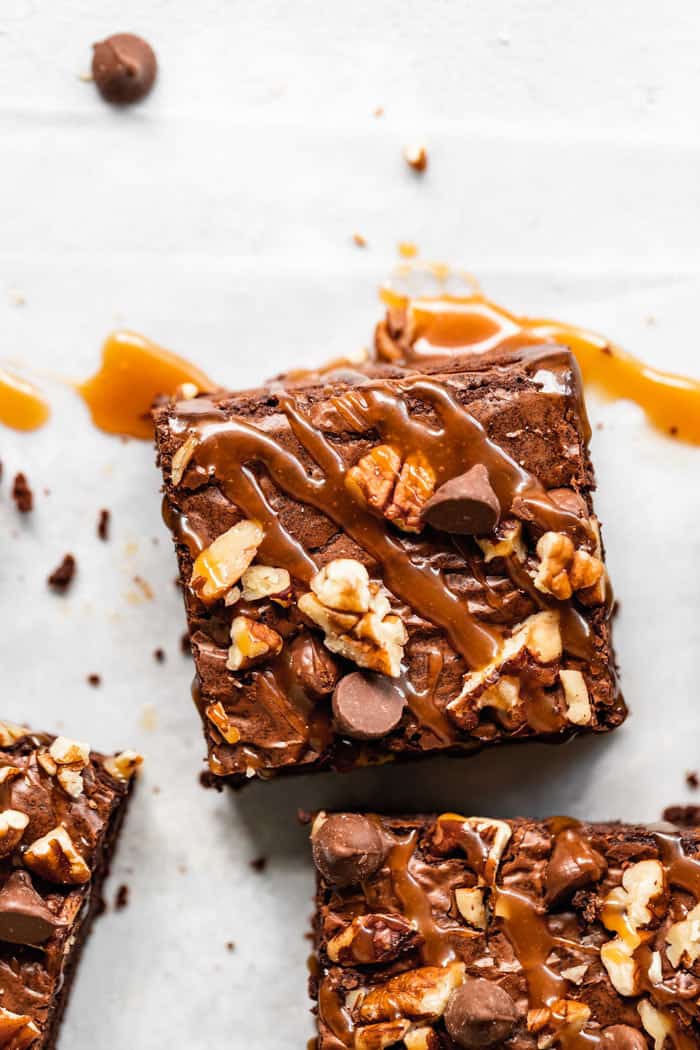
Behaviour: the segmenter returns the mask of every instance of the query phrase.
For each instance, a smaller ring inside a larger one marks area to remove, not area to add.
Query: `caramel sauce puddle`
[[[31,431],[41,428],[47,421],[50,415],[50,407],[35,387],[4,369],[0,369],[0,423],[19,431]]]
[[[464,353],[480,353],[492,350],[511,350],[544,343],[560,344],[569,347],[576,356],[585,384],[596,388],[607,398],[631,400],[641,407],[650,423],[658,430],[690,444],[700,445],[700,380],[652,368],[597,334],[586,329],[553,320],[516,315],[476,292],[465,296],[447,294],[414,298],[386,286],[381,289],[381,298],[388,307],[406,310],[416,338],[405,359],[410,365],[445,356],[445,352]]]
[[[118,331],[109,335],[103,344],[101,366],[93,376],[76,387],[89,409],[94,425],[105,432],[124,435],[151,441],[153,434],[150,409],[157,396],[174,394],[179,385],[192,384],[199,391],[211,391],[216,385],[200,370],[184,359],[166,350],[139,334],[127,331]]]

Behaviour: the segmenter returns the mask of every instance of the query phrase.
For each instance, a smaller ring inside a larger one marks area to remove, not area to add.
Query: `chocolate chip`
[[[18,472],[14,478],[12,490],[12,497],[19,512],[24,514],[32,511],[33,507],[33,493],[31,488],[24,473]]]
[[[491,486],[487,469],[483,464],[477,464],[467,472],[446,482],[440,486],[423,508],[422,517],[424,521],[436,528],[449,533],[469,535],[480,535],[491,532],[498,522],[501,511],[499,500]]]
[[[9,943],[25,945],[36,945],[44,943],[64,923],[53,914],[42,898],[34,889],[30,875],[23,871],[14,871],[8,878],[0,892],[0,940]]]
[[[444,1015],[446,1029],[451,1039],[459,1046],[465,1048],[485,1047],[504,1041],[511,1035],[517,1019],[515,1003],[507,992],[498,985],[480,978],[467,980],[451,994]]]
[[[553,905],[570,899],[576,891],[600,880],[608,867],[603,857],[595,850],[573,829],[569,828],[561,832],[557,836],[552,854],[545,873],[546,898],[548,904]]]
[[[339,813],[319,818],[312,833],[312,852],[315,865],[326,881],[337,886],[347,886],[361,882],[373,875],[384,863],[388,846],[377,821],[359,814]]]
[[[374,673],[357,671],[343,677],[335,688],[332,700],[332,708],[338,732],[353,739],[364,740],[381,739],[394,729],[400,721],[405,705],[405,696],[390,678]]]
[[[59,565],[48,578],[48,585],[54,590],[60,593],[65,592],[72,582],[76,571],[76,560],[72,554],[66,554]]]
[[[584,518],[588,516],[588,509],[585,501],[581,495],[571,488],[549,489],[547,494],[552,501],[561,509],[571,514]]]
[[[645,1037],[639,1030],[627,1025],[614,1025],[604,1029],[598,1043],[598,1050],[647,1050],[648,1043]]]
[[[289,665],[293,677],[300,686],[314,698],[325,696],[332,692],[341,674],[339,663],[328,650],[308,632],[302,631],[292,642],[289,648]]]
[[[103,41],[93,45],[92,74],[98,89],[105,100],[115,104],[125,104],[141,101],[150,91],[156,78],[157,64],[156,57],[150,45],[143,39],[133,34],[124,33],[111,36]]]

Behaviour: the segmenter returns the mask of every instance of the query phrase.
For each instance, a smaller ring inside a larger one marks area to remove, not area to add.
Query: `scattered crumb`
[[[22,306],[26,304],[26,299],[23,293],[15,289],[10,289],[8,296],[11,304],[17,306]]]
[[[153,590],[147,581],[140,576],[137,575],[132,578],[134,583],[139,589],[146,600],[153,600],[154,596]]]
[[[681,828],[695,828],[700,826],[700,806],[692,805],[673,805],[664,809],[662,816],[664,820],[676,825]]]
[[[234,941],[230,941],[226,942],[226,947],[227,951],[232,952],[234,951],[236,946]]]
[[[161,648],[156,648],[153,653],[154,659],[159,663],[164,663],[166,658],[165,651]]]
[[[604,429],[604,425],[602,421],[600,421],[595,424],[595,428],[596,430],[601,431]]]
[[[95,916],[98,917],[104,914],[107,910],[107,905],[104,897],[100,896],[96,909]]]
[[[414,145],[404,148],[404,157],[408,165],[415,171],[422,174],[427,168],[428,164],[428,156],[426,148],[422,145]]]
[[[261,856],[250,860],[249,864],[252,870],[257,873],[262,874],[265,870],[267,866],[267,857]]]
[[[192,655],[191,641],[190,640],[189,632],[185,631],[182,635],[180,641],[180,648],[183,654],[190,656]]]
[[[700,778],[697,771],[690,771],[686,773],[686,783],[689,788],[696,790],[700,785]]]
[[[82,82],[86,83],[90,83],[94,81],[94,78],[91,72],[85,71],[78,74],[78,79]]]
[[[180,578],[176,576],[173,580],[174,586],[178,589],[182,589],[182,582]]]
[[[90,686],[96,688],[100,686],[102,681],[101,675],[95,673],[91,673],[86,676],[86,680]]]
[[[156,729],[157,725],[157,714],[156,710],[152,704],[146,704],[142,710],[140,721],[139,723],[141,728],[148,731],[152,731]]]
[[[367,240],[362,234],[355,232],[352,237],[354,244],[359,247],[367,247]]]
[[[187,874],[187,866],[184,864],[178,864],[177,869],[178,873],[183,875]]]
[[[678,428],[675,424],[669,428],[669,434],[672,436],[677,436],[678,432]]]
[[[159,795],[161,791],[160,787],[158,785],[154,785],[151,790],[152,790],[152,794],[157,795]]]
[[[69,553],[64,556],[62,561],[48,578],[48,585],[54,590],[60,593],[65,593],[73,581],[77,569],[76,561],[73,555]]]
[[[606,346],[601,347],[601,353],[605,355],[610,357],[614,356],[612,349],[609,345],[604,345]]]
[[[97,534],[100,539],[104,541],[108,541],[109,535],[110,521],[111,515],[108,509],[102,508],[99,513],[97,528]]]
[[[130,558],[135,556],[138,552],[139,546],[138,541],[134,540],[128,540],[124,545],[124,553],[126,557]]]
[[[401,257],[405,259],[414,259],[418,254],[418,247],[414,242],[398,242],[398,252]]]
[[[384,108],[383,106],[380,106],[376,107],[373,114],[375,118],[381,118],[384,114]]]
[[[33,493],[25,474],[22,472],[18,472],[14,479],[12,491],[12,497],[20,513],[30,513],[33,509]]]
[[[126,884],[121,884],[118,888],[115,898],[114,905],[115,910],[120,911],[127,907],[129,902],[129,886]]]

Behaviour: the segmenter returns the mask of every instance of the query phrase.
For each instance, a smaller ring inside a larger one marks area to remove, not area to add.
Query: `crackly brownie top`
[[[37,734],[8,722],[0,722],[0,1047],[15,1050],[31,1047],[43,1034],[63,978],[63,969],[90,893],[90,881],[101,859],[103,843],[112,814],[127,792],[128,783],[142,759],[132,751],[109,757],[90,751],[88,745],[68,738]]]
[[[457,358],[421,372],[386,365],[252,391],[180,401],[155,410],[157,441],[166,484],[165,514],[177,541],[199,682],[199,700],[210,744],[210,768],[216,775],[263,773],[282,766],[329,760],[337,766],[389,752],[481,744],[507,736],[563,734],[577,727],[609,728],[625,716],[612,671],[608,626],[611,598],[590,498],[592,475],[586,447],[588,432],[575,362],[569,351],[554,345],[471,359]]]
[[[318,1003],[319,1050],[377,1050],[394,1045],[419,1050],[504,1046],[512,1050],[595,1050],[690,1050],[700,1043],[700,833],[663,825],[653,828],[615,824],[584,824],[565,818],[505,821],[445,814],[435,818],[384,818],[372,815],[319,813],[310,837],[319,880],[316,925],[318,964],[310,988]]]

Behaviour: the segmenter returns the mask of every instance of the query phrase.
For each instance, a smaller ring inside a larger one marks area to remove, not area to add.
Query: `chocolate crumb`
[[[14,479],[12,491],[12,497],[20,513],[30,513],[33,509],[33,492],[27,480],[26,475],[22,472],[18,472]]]
[[[601,353],[602,353],[607,356],[613,356],[613,352],[610,346],[606,345],[601,348]]]
[[[261,856],[250,860],[249,865],[253,871],[260,874],[264,872],[266,868],[267,864],[267,857]]]
[[[104,541],[108,541],[109,535],[110,519],[111,515],[109,510],[104,508],[100,510],[99,515],[97,529],[97,534],[100,539]]]
[[[180,647],[183,654],[186,655],[191,656],[192,652],[191,643],[189,633],[187,631],[182,634],[180,641]]]
[[[367,247],[367,240],[362,234],[358,233],[354,233],[352,238],[355,245],[359,247]]]
[[[229,952],[233,952],[235,949],[235,942],[233,941],[230,941],[226,942],[226,948]]]
[[[675,825],[680,828],[696,828],[700,826],[700,806],[694,805],[672,805],[664,809],[662,816],[664,820]]]
[[[155,648],[153,655],[155,660],[159,663],[164,663],[166,658],[165,651],[161,648]]]
[[[96,673],[91,673],[86,676],[86,679],[89,685],[95,688],[100,687],[102,679],[100,675]]]
[[[697,771],[689,771],[686,775],[686,783],[689,788],[696,790],[700,785],[700,779]]]
[[[404,148],[404,157],[408,165],[417,173],[423,173],[427,169],[428,163],[428,156],[426,148],[420,144]]]
[[[678,432],[678,428],[676,425],[672,425],[669,429],[669,434],[672,436],[677,436]]]
[[[115,898],[114,905],[115,910],[120,911],[127,907],[129,900],[129,886],[126,884],[121,884],[118,888]]]
[[[76,570],[76,561],[73,555],[69,553],[64,556],[62,561],[48,578],[48,585],[54,590],[60,593],[64,593],[72,583]]]

